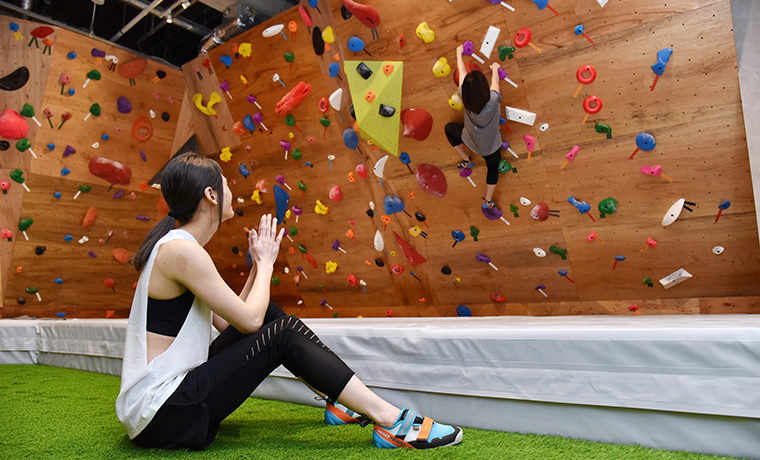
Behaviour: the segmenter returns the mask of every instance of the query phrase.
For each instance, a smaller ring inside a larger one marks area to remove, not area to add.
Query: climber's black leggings
[[[188,373],[177,389],[162,406],[148,425],[134,440],[137,445],[145,447],[205,449],[215,438],[220,423],[246,400],[260,383],[275,369],[282,364],[297,377],[301,377],[311,386],[335,401],[354,373],[347,365],[322,343],[316,335],[299,319],[286,315],[282,309],[274,303],[270,303],[261,330],[248,336],[230,326],[210,345],[208,361]]]
[[[494,185],[498,183],[499,177],[499,165],[502,159],[501,152],[501,148],[499,148],[490,154],[482,155],[486,163],[487,169],[486,183],[490,185]],[[453,148],[463,143],[462,138],[462,134],[464,127],[464,123],[449,122],[445,127],[445,133],[448,141]]]

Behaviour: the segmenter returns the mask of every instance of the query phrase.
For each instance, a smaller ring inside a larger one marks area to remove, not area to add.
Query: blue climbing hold
[[[343,141],[346,147],[353,150],[357,148],[358,144],[358,136],[356,132],[353,128],[347,128],[343,133]]]
[[[651,67],[654,73],[658,76],[662,75],[669,60],[669,59],[673,52],[672,48],[665,48],[658,51],[657,54],[657,62],[653,65]]]
[[[247,167],[244,163],[241,163],[239,166],[239,172],[247,179],[250,174],[250,173]]]
[[[640,132],[637,136],[635,141],[638,148],[643,151],[650,151],[654,149],[656,145],[655,137],[650,134],[645,132]]]
[[[220,56],[219,60],[228,68],[232,65],[232,60],[231,56],[227,55],[222,55],[224,56]]]
[[[284,220],[286,211],[288,210],[289,202],[289,194],[281,187],[275,183],[274,188],[274,194],[276,202],[276,217],[280,224]]]
[[[365,45],[363,39],[362,41],[359,37],[353,36],[348,39],[347,44],[348,49],[353,52],[359,52],[363,50],[364,50]]]
[[[62,196],[63,195],[59,192],[55,192],[53,195],[56,199],[60,200]]]
[[[457,308],[457,315],[461,317],[471,317],[472,315],[471,311],[467,306],[463,305],[459,305]]]
[[[386,215],[391,215],[395,213],[404,211],[405,205],[403,201],[399,197],[392,195],[388,195],[384,197],[383,204],[384,210]]]
[[[586,202],[577,200],[573,195],[568,198],[568,202],[575,206],[579,211],[582,215],[590,211],[591,206]]]
[[[336,77],[340,71],[340,67],[338,63],[334,62],[328,66],[328,69],[330,77]]]
[[[252,131],[256,129],[255,124],[253,121],[252,117],[250,115],[246,115],[243,120],[243,123],[244,127],[250,131]]]
[[[408,153],[406,152],[402,152],[399,156],[399,160],[404,164],[410,164],[411,160],[411,159]]]

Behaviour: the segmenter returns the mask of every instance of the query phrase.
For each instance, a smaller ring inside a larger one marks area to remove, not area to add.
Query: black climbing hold
[[[384,104],[380,104],[379,111],[379,115],[383,116],[384,117],[392,117],[395,113],[395,108],[388,106]]]
[[[168,122],[170,119],[170,114],[167,112],[163,112],[161,115],[161,119],[166,122]]]
[[[385,265],[382,259],[378,258],[375,259],[375,264],[379,267],[383,267]]]
[[[357,67],[356,69],[360,76],[366,80],[370,78],[373,72],[371,70],[364,62],[361,62]]]
[[[345,5],[344,4],[341,8],[341,17],[345,20],[347,20],[351,18],[352,17],[352,13],[347,9]]]
[[[13,72],[9,74],[4,77],[0,78],[0,89],[7,91],[13,91],[17,90],[21,88],[28,82],[30,74],[29,75],[29,70],[26,66],[21,66]]]
[[[41,245],[37,245],[35,249],[35,254],[38,255],[42,255],[46,250],[46,246]]]
[[[10,147],[10,143],[7,141],[3,140],[1,141],[0,142],[0,151],[6,151]]]
[[[452,270],[447,266],[443,266],[441,270],[442,273],[446,275],[450,275],[452,272]]]
[[[325,43],[322,37],[322,30],[318,27],[314,27],[312,34],[312,43],[315,54],[320,56],[324,53],[325,49]]]

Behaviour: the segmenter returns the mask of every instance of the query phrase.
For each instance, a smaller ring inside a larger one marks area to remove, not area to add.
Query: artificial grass
[[[425,451],[375,449],[371,444],[372,428],[355,426],[326,426],[323,421],[323,409],[275,401],[249,399],[221,425],[217,438],[206,451],[188,451],[144,450],[134,446],[116,417],[114,403],[119,387],[119,377],[76,370],[36,365],[0,365],[0,458],[5,459],[169,459],[182,458],[223,460],[228,459],[328,459],[332,460],[418,458],[428,460],[451,459],[587,460],[618,459],[698,460],[729,458],[724,457],[650,449],[638,446],[615,445],[550,436],[527,435],[465,428],[463,444],[447,448]]]

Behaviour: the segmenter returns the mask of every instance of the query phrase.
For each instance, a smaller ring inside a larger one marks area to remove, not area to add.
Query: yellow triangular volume
[[[403,61],[345,61],[344,71],[347,76],[358,127],[361,134],[364,138],[372,139],[379,148],[393,155],[398,157],[403,70]],[[368,67],[372,74],[367,80],[356,70],[362,63]],[[380,114],[381,104],[396,110],[392,116],[384,116]],[[371,91],[375,96],[371,101],[365,96]]]

